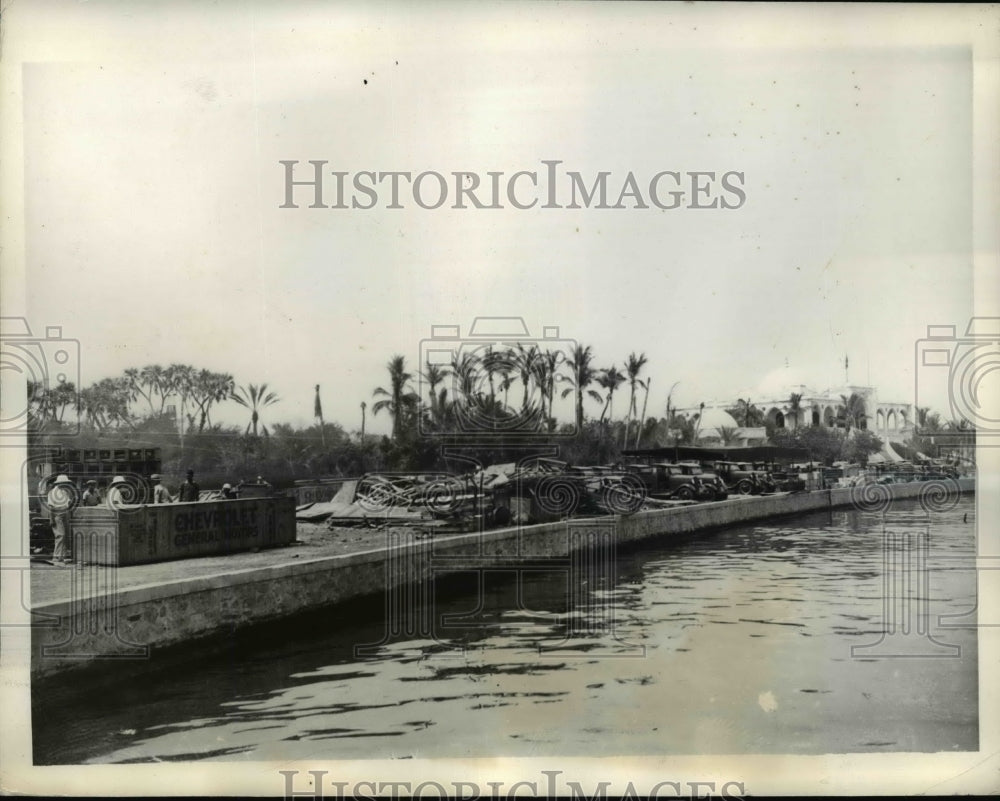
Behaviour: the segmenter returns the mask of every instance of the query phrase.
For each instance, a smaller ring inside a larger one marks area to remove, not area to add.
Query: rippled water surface
[[[975,750],[978,746],[975,620],[974,503],[968,496],[951,509],[927,513],[915,502],[896,502],[886,515],[841,509],[619,552],[613,572],[573,581],[556,570],[488,575],[481,589],[473,575],[439,581],[432,611],[436,637],[404,638],[372,647],[370,656],[356,657],[355,646],[385,639],[381,599],[311,614],[247,635],[224,652],[190,660],[167,672],[116,680],[112,688],[34,694],[35,763],[292,760],[350,758],[728,753],[802,753]]]

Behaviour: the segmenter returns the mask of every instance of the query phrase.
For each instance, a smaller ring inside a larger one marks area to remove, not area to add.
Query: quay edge
[[[102,593],[32,605],[31,676],[48,677],[104,661],[156,659],[155,649],[191,642],[387,590],[410,582],[481,567],[526,564],[569,565],[575,551],[593,543],[593,533],[615,531],[616,543],[621,544],[853,505],[859,490],[840,488],[799,493],[748,497],[647,512],[623,517],[590,518],[420,539],[398,530],[387,531],[385,548],[305,560],[290,555],[286,563],[274,566],[222,571],[209,575],[115,590],[114,568],[103,568],[109,578]],[[887,491],[886,500],[916,498],[934,489],[930,481],[877,486]],[[975,492],[975,479],[963,478],[954,483],[962,494]]]

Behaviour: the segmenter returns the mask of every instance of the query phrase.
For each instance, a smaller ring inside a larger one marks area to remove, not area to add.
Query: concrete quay
[[[126,567],[90,564],[61,568],[37,564],[31,567],[32,677],[45,677],[72,671],[99,661],[155,660],[157,649],[224,635],[241,628],[365,596],[389,596],[405,585],[426,583],[438,576],[490,567],[532,566],[573,569],[595,547],[609,548],[645,540],[684,535],[773,518],[855,505],[870,510],[888,509],[894,499],[921,498],[930,508],[947,503],[950,495],[975,491],[974,478],[943,482],[935,481],[744,497],[623,516],[573,519],[545,524],[469,533],[428,535],[406,528],[328,530],[325,525],[298,525],[298,540],[287,547]]]

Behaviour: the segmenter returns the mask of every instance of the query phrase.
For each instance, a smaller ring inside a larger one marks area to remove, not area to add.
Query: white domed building
[[[913,404],[896,401],[881,401],[875,387],[848,384],[819,391],[814,390],[786,365],[771,371],[764,376],[757,387],[738,393],[735,398],[745,399],[762,412],[766,421],[775,427],[794,429],[805,426],[828,427],[843,427],[844,398],[858,395],[861,407],[856,428],[870,430],[885,441],[904,441],[914,432]],[[736,426],[736,432],[731,445],[766,443],[766,428],[745,428],[725,410],[738,406],[738,400],[707,402],[702,411],[700,407],[677,410],[692,418],[701,411],[700,439],[707,442],[717,442],[731,436],[726,429]]]
[[[693,410],[692,419],[697,414],[697,419],[695,423],[696,439],[701,444],[717,444],[739,446],[762,444],[766,442],[766,427],[745,427],[740,425],[732,415],[719,405],[706,406],[703,410]]]

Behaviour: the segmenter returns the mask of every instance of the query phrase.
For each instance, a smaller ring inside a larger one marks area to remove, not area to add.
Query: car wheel
[[[676,497],[683,500],[690,500],[694,494],[693,489],[689,486],[683,486],[676,491]]]
[[[748,495],[752,494],[753,490],[753,485],[751,481],[747,479],[744,479],[739,482],[736,487],[737,492],[742,495]]]

